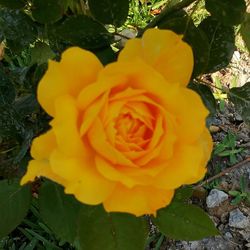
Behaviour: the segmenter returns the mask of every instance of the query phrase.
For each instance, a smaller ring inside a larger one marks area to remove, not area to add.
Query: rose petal
[[[177,188],[182,185],[190,182],[190,179],[198,181],[200,176],[199,175],[199,171],[202,166],[203,168],[203,149],[196,145],[188,145],[182,144],[184,145],[179,145],[175,147],[175,153],[171,159],[166,164],[166,168],[161,171],[156,177],[155,175],[155,181],[154,185],[159,188],[168,189],[173,189]]]
[[[56,139],[53,130],[50,130],[45,133],[35,138],[32,142],[31,151],[31,155],[34,159],[39,160],[48,159],[50,156],[51,152],[55,149],[56,145]]]
[[[62,178],[54,173],[52,170],[48,160],[31,160],[28,165],[26,174],[22,177],[20,184],[23,185],[30,181],[34,181],[36,177],[40,177],[41,176],[46,177],[62,185],[66,185],[67,181]]]
[[[82,123],[80,129],[80,135],[83,136],[87,131],[90,127],[93,122],[101,111],[108,99],[108,92],[106,92],[89,106],[85,111],[82,118]]]
[[[146,214],[152,214],[156,215],[156,210],[160,209],[160,208],[164,207],[170,203],[172,199],[174,194],[174,190],[165,190],[156,188],[152,186],[136,186],[132,188],[128,188],[122,185],[118,184],[111,195],[105,200],[103,204],[106,211],[111,212],[122,212],[131,213],[137,216],[140,216]]]
[[[114,164],[116,165],[117,164],[132,167],[139,167],[136,165],[128,159],[119,151],[112,146],[108,141],[102,124],[100,119],[97,118],[93,123],[87,134],[90,143],[97,153]]]
[[[78,126],[79,112],[76,106],[76,102],[74,98],[68,95],[64,95],[57,98],[55,103],[56,117],[52,120],[51,125],[55,134],[58,147],[65,155],[72,156],[87,157],[86,149],[81,139],[81,138]]]
[[[46,111],[46,112],[52,116],[56,115],[55,114],[54,102],[56,98],[62,95],[69,94],[76,97],[83,88],[96,80],[98,73],[103,67],[98,58],[92,53],[83,49],[77,47],[73,47],[66,50],[62,55],[61,61],[59,63],[54,61],[49,61],[48,69],[38,85],[38,98],[39,102]]]
[[[132,39],[127,42],[124,49],[120,52],[118,60],[121,61],[132,61],[137,58],[141,58],[148,64],[152,66],[165,77],[168,82],[173,83],[179,83],[185,87],[188,83],[192,74],[193,66],[194,62],[192,50],[190,46],[182,40],[182,36],[178,35],[173,32],[169,30],[148,29],[143,35],[142,39]]]

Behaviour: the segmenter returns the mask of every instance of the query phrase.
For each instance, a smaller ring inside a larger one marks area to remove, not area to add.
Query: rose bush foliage
[[[203,104],[199,95],[187,88],[193,69],[193,55],[192,50],[187,43],[183,42],[182,37],[168,30],[148,29],[141,38],[130,39],[120,54],[117,61],[104,67],[93,53],[76,47],[69,48],[62,55],[61,62],[49,61],[48,70],[38,85],[38,100],[46,112],[53,117],[50,131],[34,139],[31,149],[31,154],[33,158],[29,163],[27,172],[20,183],[24,184],[34,180],[36,176],[44,176],[60,184],[65,187],[65,193],[72,194],[80,201],[86,204],[96,205],[102,203],[106,211],[127,212],[139,216],[145,214],[156,214],[157,210],[169,204],[174,194],[174,190],[184,184],[192,184],[203,178],[206,172],[206,165],[212,149],[212,140],[205,124],[208,111]]]

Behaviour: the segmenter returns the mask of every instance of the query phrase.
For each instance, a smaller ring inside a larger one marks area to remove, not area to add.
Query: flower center
[[[152,131],[144,122],[137,118],[133,117],[133,114],[129,113],[122,113],[117,117],[115,125],[116,133],[115,143],[117,148],[122,151],[140,151],[144,150],[150,140],[152,136]]]

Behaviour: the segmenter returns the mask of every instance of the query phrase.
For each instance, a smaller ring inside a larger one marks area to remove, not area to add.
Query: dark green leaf
[[[57,21],[62,17],[64,11],[64,7],[62,4],[61,0],[33,0],[32,11],[32,15],[35,20],[41,23],[46,23],[44,24],[53,23]]]
[[[46,182],[41,186],[39,194],[39,203],[40,213],[42,218],[46,223],[60,239],[65,240],[71,243],[73,243],[76,236],[76,226],[78,213],[80,204],[73,196],[65,194],[62,187],[57,184],[50,182]]]
[[[169,29],[179,34],[184,34],[183,40],[187,42],[192,48],[194,53],[194,67],[193,76],[196,76],[204,72],[207,66],[208,60],[208,50],[209,46],[208,41],[205,34],[200,29],[196,27],[190,18],[186,16],[181,16],[183,17],[177,17],[169,19],[166,20],[161,22],[158,26],[159,28],[164,29]],[[180,15],[185,15],[185,11],[184,13],[180,13]]]
[[[159,210],[156,218],[153,218],[153,220],[158,227],[161,232],[172,239],[183,240],[199,240],[206,237],[211,236],[217,235],[218,231],[211,220],[205,212],[200,208],[191,204],[186,204],[178,202],[175,202],[165,208]]]
[[[246,13],[245,17],[245,21],[242,24],[240,30],[240,32],[248,50],[250,53],[250,13]]]
[[[117,56],[116,55],[114,51],[113,51],[111,47],[107,47],[102,49],[96,50],[94,50],[93,53],[95,53],[95,54],[99,59],[102,63],[104,65],[106,65],[107,64],[115,61]]]
[[[206,9],[211,13],[211,15],[221,22],[226,25],[231,25],[231,26],[239,24],[243,21],[244,15],[246,11],[246,5],[245,0],[206,0],[205,5]]]
[[[13,164],[19,164],[22,159],[24,158],[30,147],[33,136],[34,138],[33,130],[29,129],[30,128],[25,128],[25,131],[22,131],[22,142],[20,146],[20,149],[14,158]]]
[[[238,88],[231,88],[228,94],[229,100],[233,102],[236,108],[236,109],[240,114],[245,122],[249,125],[250,125],[250,81],[243,86]]]
[[[207,86],[203,84],[195,83],[192,82],[187,86],[191,89],[198,93],[201,97],[204,104],[210,112],[210,114],[214,115],[216,112],[216,101],[212,93],[211,89]]]
[[[7,104],[11,104],[15,99],[15,95],[16,95],[14,86],[12,82],[3,70],[4,69],[0,69],[0,106]]]
[[[175,193],[174,197],[174,201],[179,202],[184,202],[186,201],[192,196],[193,192],[193,188],[190,186],[184,186],[186,187],[182,187],[176,190]]]
[[[47,44],[42,42],[38,42],[34,45],[36,46],[31,49],[31,64],[36,64],[34,63],[41,64],[45,63],[49,60],[47,59],[53,59],[55,56],[55,54]]]
[[[1,238],[7,235],[19,225],[25,216],[29,208],[31,199],[31,192],[29,186],[25,186],[21,187],[18,181],[12,181],[8,184],[8,180],[2,180],[0,183],[0,238]]]
[[[108,46],[110,39],[110,35],[104,26],[103,26],[89,17],[84,15],[81,15],[68,18],[61,26],[57,28],[57,34],[63,39],[69,42],[73,45],[88,49],[93,49],[102,48]]]
[[[3,9],[5,8],[1,9],[0,10],[0,24],[1,30],[3,33],[3,35],[7,41],[7,45],[16,52],[20,52],[21,51],[31,43],[34,42],[37,36],[37,30],[29,16],[20,11],[14,10]]]
[[[199,26],[206,34],[208,38],[209,44],[209,50],[208,48],[209,58],[208,65],[206,69],[205,73],[209,73],[217,71],[227,66],[231,60],[233,54],[235,49],[235,37],[233,28],[225,26],[214,19],[210,17],[209,17],[203,21]]]
[[[121,26],[126,20],[128,14],[129,6],[129,0],[101,0],[103,1],[97,0],[89,0],[88,2],[90,10],[92,14],[96,19],[102,23],[107,24],[113,24],[116,26]]]
[[[36,99],[35,95],[31,94],[27,95],[26,95],[19,98],[14,102],[14,107],[17,113],[23,117],[24,117],[38,111],[40,106],[39,105]]]
[[[25,5],[26,4],[24,0],[0,0],[0,4],[1,6],[13,9],[20,9],[24,7]]]
[[[78,229],[78,235],[81,247],[81,249],[96,250],[104,249],[107,250],[144,250],[147,234],[148,234],[146,220],[141,217],[136,217],[132,215],[123,213],[109,213],[105,212],[102,206],[84,206],[80,212],[80,217],[78,221],[79,228]]]

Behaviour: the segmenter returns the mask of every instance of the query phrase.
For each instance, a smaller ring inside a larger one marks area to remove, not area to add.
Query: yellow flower
[[[128,212],[139,216],[145,214],[155,214],[158,209],[164,207],[170,203],[175,189],[184,184],[194,183],[203,178],[206,171],[206,164],[209,159],[212,148],[212,141],[209,133],[205,125],[205,119],[208,113],[199,96],[187,87],[193,68],[193,56],[191,48],[183,41],[181,36],[167,30],[148,29],[142,38],[132,39],[127,42],[117,61],[104,67],[93,53],[76,47],[70,48],[63,53],[60,62],[50,61],[48,69],[38,86],[38,100],[47,113],[53,117],[50,131],[34,139],[31,149],[31,154],[34,159],[29,162],[27,172],[21,181],[21,185],[33,180],[37,176],[44,176],[64,186],[65,193],[72,194],[80,201],[87,204],[103,204],[106,211]]]

